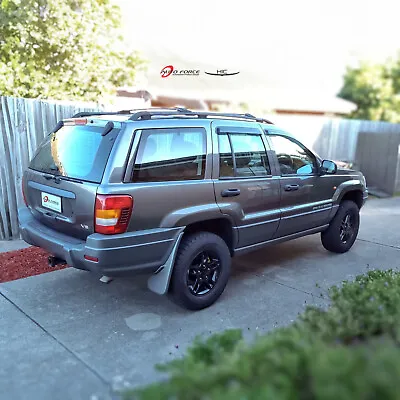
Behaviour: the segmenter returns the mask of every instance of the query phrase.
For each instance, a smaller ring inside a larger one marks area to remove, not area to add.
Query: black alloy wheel
[[[202,296],[208,294],[215,286],[219,278],[221,271],[221,262],[217,255],[209,251],[203,251],[195,257],[188,270],[187,277],[187,285],[191,293],[197,296]]]

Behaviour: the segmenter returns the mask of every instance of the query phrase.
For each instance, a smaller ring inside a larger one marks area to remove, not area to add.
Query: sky
[[[263,84],[289,91],[300,93],[305,90],[313,93],[335,96],[340,89],[346,65],[355,65],[360,59],[383,62],[388,56],[395,56],[400,49],[400,37],[398,23],[400,12],[400,0],[325,0],[231,1],[221,0],[183,1],[149,0],[141,2],[130,0],[115,0],[122,7],[124,36],[128,47],[140,50],[152,62],[151,67],[160,70],[175,56],[182,60],[183,68],[191,67],[198,62],[214,65],[219,68],[236,69],[262,77]]]

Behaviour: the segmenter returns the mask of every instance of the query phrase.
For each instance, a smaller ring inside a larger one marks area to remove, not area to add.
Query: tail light
[[[131,216],[133,205],[133,198],[128,195],[97,195],[95,205],[95,232],[103,234],[117,234],[126,232]]]
[[[75,119],[74,121],[75,125],[86,125],[87,123],[87,119]]]
[[[73,118],[71,119],[67,119],[63,121],[62,120],[63,125],[69,126],[80,125],[86,125],[88,122],[89,121],[85,118]]]
[[[24,180],[22,179],[21,187],[22,191],[23,199],[26,206],[28,206],[28,205],[25,192],[24,185]]]

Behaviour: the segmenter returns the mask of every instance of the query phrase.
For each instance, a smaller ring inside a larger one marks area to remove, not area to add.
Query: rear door
[[[94,211],[97,188],[101,182],[108,158],[121,126],[116,124],[113,129],[105,129],[106,121],[68,120],[61,128],[49,135],[39,147],[24,176],[23,184],[27,202],[35,218],[44,224],[56,230],[72,236],[84,239],[94,231]],[[106,135],[102,134],[109,131]]]
[[[238,231],[238,249],[266,241],[272,238],[278,227],[280,216],[279,203],[280,195],[279,180],[273,174],[269,157],[267,150],[269,149],[261,128],[258,124],[233,122],[229,121],[212,121],[214,153],[218,155],[215,159],[213,171],[214,185],[216,199],[222,213],[229,215],[235,223]]]

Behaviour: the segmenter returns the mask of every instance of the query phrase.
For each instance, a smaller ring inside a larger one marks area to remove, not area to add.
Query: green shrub
[[[296,325],[300,328],[327,341],[338,341],[347,344],[364,340],[371,336],[384,334],[388,334],[395,340],[399,339],[400,329],[400,273],[391,270],[385,271],[375,270],[363,275],[357,276],[354,282],[344,281],[342,287],[334,287],[330,289],[331,306],[327,312],[321,310],[314,307],[309,307]]]
[[[400,297],[400,274],[392,271],[372,271],[366,275],[357,277],[355,282],[344,282],[342,287],[331,288],[331,307],[326,311],[310,307],[293,326],[279,329],[258,338],[251,344],[246,344],[239,330],[230,330],[202,341],[197,339],[184,358],[173,361],[159,368],[170,373],[170,380],[123,394],[125,399],[155,400],[160,399],[216,399],[220,400],[265,399],[283,400],[290,399],[342,400],[351,399],[400,399],[400,349],[397,341],[399,337]]]

